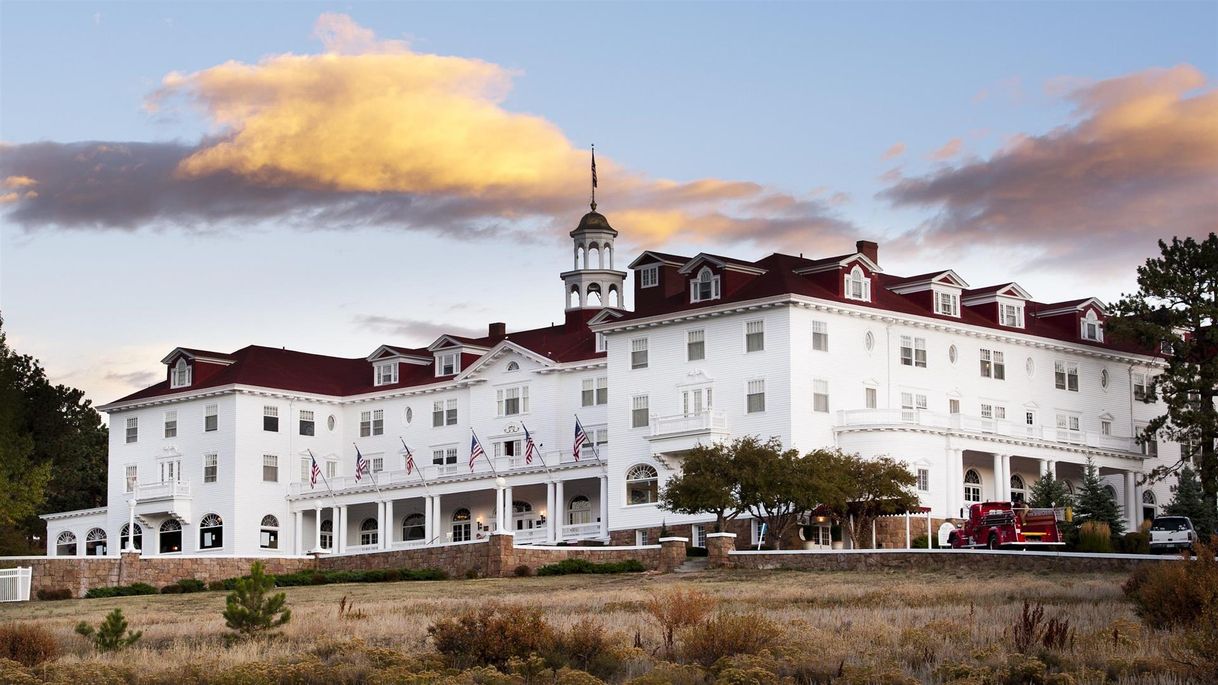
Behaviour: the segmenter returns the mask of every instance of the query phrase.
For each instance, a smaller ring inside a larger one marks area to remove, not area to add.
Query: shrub
[[[504,669],[512,658],[523,658],[535,653],[543,653],[555,643],[555,630],[543,619],[541,610],[517,605],[502,605],[490,604],[476,609],[468,610],[454,618],[442,619],[429,626],[427,631],[439,653],[443,655],[456,667],[489,666]]]
[[[127,586],[117,586],[93,588],[88,591],[85,596],[87,598],[110,598],[114,597],[148,595],[158,594],[158,590],[154,587],[146,583],[135,583]]]
[[[538,576],[543,576],[573,574],[608,574],[642,572],[646,571],[646,567],[640,562],[634,559],[618,562],[597,563],[578,558],[568,558],[554,564],[545,565],[538,568],[536,572]]]
[[[685,590],[677,588],[664,593],[653,594],[645,604],[645,609],[661,629],[664,645],[670,652],[674,647],[675,632],[702,623],[716,606],[716,600],[706,593],[693,589]]]
[[[1052,650],[1062,650],[1072,647],[1074,643],[1074,632],[1070,627],[1069,620],[1060,616],[1044,621],[1044,606],[1039,604],[1034,607],[1025,598],[1020,618],[1012,626],[1012,641],[1018,652],[1026,654],[1041,647]]]
[[[176,584],[167,585],[161,588],[160,593],[163,594],[180,594],[184,591],[181,586]]]
[[[272,635],[271,630],[287,623],[291,617],[291,611],[285,607],[286,594],[279,593],[267,596],[274,587],[274,577],[266,574],[261,562],[254,562],[248,577],[237,580],[235,590],[226,598],[226,607],[223,613],[227,627],[237,632],[237,638],[246,638]]]
[[[515,577],[528,577],[533,575],[532,569],[526,564],[522,564],[515,567],[514,572]]]
[[[0,626],[0,659],[10,659],[30,668],[55,658],[59,652],[59,646],[53,635],[45,629],[31,624],[9,624]]]
[[[1149,554],[1149,533],[1144,531],[1137,532],[1129,532],[1120,538],[1117,538],[1117,548],[1119,552],[1130,554]]]
[[[604,676],[613,674],[617,665],[612,657],[612,646],[604,628],[599,622],[589,618],[582,618],[558,636],[555,646],[554,661],[595,674]]]
[[[177,581],[177,585],[181,588],[181,592],[188,593],[202,592],[208,589],[208,585],[200,580],[192,578],[185,578]]]
[[[121,609],[116,608],[110,612],[96,629],[82,621],[77,624],[75,632],[92,641],[96,650],[101,653],[119,651],[132,645],[142,637],[142,631],[132,632],[128,630],[128,623],[125,619]]]
[[[1082,552],[1099,553],[1108,553],[1112,551],[1112,539],[1110,526],[1106,523],[1097,521],[1088,521],[1081,524],[1078,529],[1078,536],[1077,549]]]
[[[329,571],[308,570],[274,576],[274,584],[279,587],[309,586],[344,583],[368,583],[425,580],[444,580],[448,575],[442,570],[431,568],[421,569],[374,569],[358,571],[343,570]],[[238,578],[232,578],[214,582],[207,584],[208,589],[234,591]]]
[[[48,601],[55,601],[72,599],[72,591],[66,588],[60,588],[48,589],[44,588],[37,591],[36,595],[39,600]]]
[[[207,583],[207,589],[210,591],[222,591],[227,589],[225,585],[226,581],[224,580],[219,580],[215,581],[211,581]]]
[[[721,613],[710,619],[692,626],[683,633],[681,653],[684,659],[709,667],[721,658],[742,654],[757,654],[767,646],[778,631],[778,626],[760,614],[739,614]]]
[[[1165,561],[1143,566],[1136,570],[1123,586],[1124,593],[1134,603],[1135,613],[1153,628],[1189,627],[1210,614],[1218,613],[1218,567],[1213,548],[1198,542],[1196,561]]]

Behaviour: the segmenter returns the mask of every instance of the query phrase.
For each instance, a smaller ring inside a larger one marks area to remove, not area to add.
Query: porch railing
[[[838,427],[852,427],[909,424],[964,433],[999,435],[1016,438],[1028,438],[1057,443],[1083,446],[1113,451],[1140,453],[1141,449],[1134,438],[1039,425],[1030,425],[1023,422],[967,416],[960,414],[948,414],[912,409],[864,409],[838,411]]]
[[[514,531],[514,536],[516,544],[527,544],[532,543],[545,542],[547,538],[547,532],[545,528],[536,528],[534,529],[527,529]]]
[[[562,526],[562,536],[566,539],[573,539],[593,537],[599,537],[601,527],[600,523],[589,523],[587,524],[582,524],[566,525]]]

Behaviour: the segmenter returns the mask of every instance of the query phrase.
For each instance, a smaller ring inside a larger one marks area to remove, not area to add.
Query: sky
[[[951,268],[974,287],[1016,280],[1040,302],[1094,296],[1110,301],[1135,288],[1135,267],[1157,252],[1156,240],[1218,231],[1218,3],[880,3],[189,3],[6,2],[0,5],[0,310],[11,347],[40,358],[53,381],[80,387],[101,404],[162,379],[160,359],[176,346],[231,351],[252,343],[350,357],[366,356],[380,344],[427,345],[442,332],[477,333],[496,320],[516,331],[560,320],[565,302],[558,274],[571,266],[570,230],[588,208],[590,145],[597,145],[598,208],[619,231],[619,267],[645,248],[757,258],[773,252],[824,256],[851,251],[857,239],[877,240],[884,270],[901,275]]]

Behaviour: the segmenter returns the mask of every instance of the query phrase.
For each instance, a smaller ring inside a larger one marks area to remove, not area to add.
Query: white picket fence
[[[32,571],[32,567],[18,567],[7,569],[0,569],[0,602],[29,601],[30,597]]]

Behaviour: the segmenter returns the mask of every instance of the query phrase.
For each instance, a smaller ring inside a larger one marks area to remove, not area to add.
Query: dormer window
[[[699,272],[695,280],[691,282],[691,302],[698,302],[710,300],[719,299],[721,294],[720,281],[720,276],[714,275],[709,267],[703,267]]]
[[[1002,303],[1000,306],[1000,325],[1017,328],[1024,328],[1024,310],[1022,305]]]
[[[935,313],[946,316],[959,317],[960,313],[959,306],[959,294],[940,290],[935,290]]]
[[[375,369],[375,385],[378,386],[393,384],[398,382],[398,362],[385,362],[376,364]]]
[[[436,360],[436,375],[440,376],[452,375],[458,372],[458,352],[450,352],[437,355]]]
[[[1098,318],[1093,310],[1089,310],[1081,323],[1081,337],[1085,340],[1103,342],[1103,332],[1102,323]]]
[[[188,387],[191,383],[191,367],[184,358],[179,358],[172,370],[171,375],[171,387],[175,388]]]
[[[657,286],[659,282],[659,269],[658,265],[654,265],[641,268],[639,272],[640,287],[647,288]]]
[[[845,277],[844,296],[849,299],[871,302],[871,284],[870,279],[865,276],[863,271],[860,266],[855,266]]]

